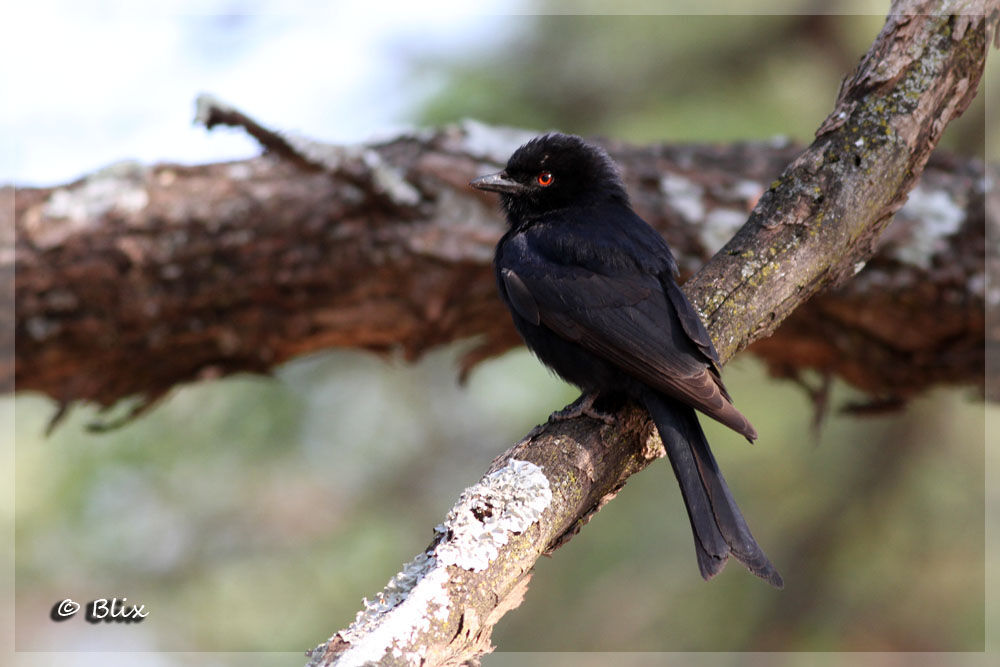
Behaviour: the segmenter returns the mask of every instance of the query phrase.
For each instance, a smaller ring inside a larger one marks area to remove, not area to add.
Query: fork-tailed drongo
[[[503,171],[476,179],[470,184],[479,189],[498,192],[510,227],[497,246],[494,266],[500,294],[527,346],[558,375],[581,388],[585,394],[576,411],[593,414],[592,401],[599,394],[620,394],[645,406],[657,427],[679,483],[692,526],[700,572],[707,579],[720,572],[731,554],[757,576],[780,588],[782,579],[753,537],[718,468],[694,410],[699,410],[753,441],[758,435],[750,423],[734,406],[720,378],[718,354],[697,312],[675,283],[676,263],[665,240],[633,211],[618,169],[604,150],[575,136],[554,133],[535,138],[514,152]]]

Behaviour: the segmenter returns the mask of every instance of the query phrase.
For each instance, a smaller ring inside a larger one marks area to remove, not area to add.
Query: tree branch
[[[723,359],[774,329],[796,306],[822,287],[854,275],[856,265],[867,261],[888,221],[915,182],[945,124],[964,109],[976,89],[997,16],[942,16],[950,4],[896,1],[884,29],[852,78],[843,85],[836,110],[820,129],[816,141],[790,165],[759,202],[746,226],[686,285],[687,294],[702,306]],[[431,546],[396,577],[375,603],[367,602],[357,621],[311,653],[312,665],[402,664],[453,665],[469,661],[488,650],[492,625],[522,597],[530,568],[538,556],[560,546],[636,472],[663,453],[658,437],[641,411],[626,406],[611,427],[585,418],[544,425],[495,461],[481,483],[467,490],[439,529]]]
[[[496,295],[490,266],[492,248],[504,228],[492,201],[467,188],[467,180],[497,166],[530,133],[475,124],[401,137],[378,145],[344,148],[279,137],[240,113],[202,98],[199,113],[209,123],[239,123],[260,138],[270,155],[241,162],[196,166],[119,164],[62,187],[0,191],[0,217],[13,210],[16,238],[0,239],[0,279],[11,284],[16,266],[15,313],[5,335],[15,332],[17,347],[0,368],[1,387],[41,391],[62,403],[84,399],[106,406],[131,395],[154,401],[178,383],[236,372],[264,372],[293,357],[334,345],[380,351],[401,349],[410,360],[436,345],[477,336],[479,344],[466,358],[463,370],[520,343]],[[993,197],[1000,172],[972,160],[934,159],[876,256],[853,282],[813,300],[770,338],[752,348],[778,375],[795,377],[808,368],[841,376],[879,399],[905,398],[940,382],[982,382],[984,326],[983,228],[998,228],[997,208],[983,206],[984,181]],[[770,184],[801,148],[763,143],[728,146],[662,145],[640,147],[604,142],[622,166],[638,212],[667,236],[685,273],[693,272],[737,230],[760,195],[775,202]],[[771,330],[791,306],[777,302],[800,285],[785,280],[786,292],[754,290],[764,275],[782,262],[781,247],[826,226],[790,224],[786,219],[745,249],[726,275],[707,273],[687,287],[707,316],[742,313],[729,328],[774,308]],[[816,221],[889,204],[866,198],[862,207],[831,194],[834,164],[851,172],[854,153],[837,154],[843,138],[832,131],[824,137],[836,161],[817,175],[787,173],[781,177],[801,189],[783,210],[803,207]],[[853,178],[867,181],[881,136],[875,136]],[[720,333],[724,344],[739,348],[750,342],[730,329]],[[822,275],[800,278],[807,293],[820,286]],[[811,206],[805,194],[817,188],[826,199]]]

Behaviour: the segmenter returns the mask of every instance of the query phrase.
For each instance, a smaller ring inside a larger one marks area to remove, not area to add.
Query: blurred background
[[[496,455],[577,395],[521,349],[479,365],[465,386],[457,385],[457,360],[468,343],[459,341],[412,364],[353,351],[335,351],[293,361],[268,378],[245,376],[181,387],[144,417],[108,434],[89,433],[96,410],[77,405],[49,438],[43,432],[57,407],[45,397],[27,394],[0,398],[0,413],[11,425],[2,436],[13,488],[0,502],[14,539],[5,556],[13,563],[12,643],[22,652],[70,651],[57,659],[63,664],[226,664],[237,651],[243,664],[302,664],[302,653],[352,621],[363,596],[371,596],[431,539],[433,527]],[[408,126],[452,123],[464,119],[644,142],[789,138],[806,144],[832,105],[838,87],[881,28],[889,2],[852,3],[852,14],[817,14],[820,4],[789,1],[765,15],[728,13],[743,5],[711,5],[714,15],[654,14],[569,16],[566,5],[508,1],[509,15],[470,14],[463,2],[421,3],[381,11],[351,3],[266,3],[238,0],[165,3],[142,11],[125,2],[82,3],[67,0],[14,8],[1,48],[0,183],[61,184],[118,160],[201,162],[254,156],[258,147],[241,133],[192,127],[195,95],[209,91],[271,126],[334,142],[358,142]],[[710,584],[699,578],[688,523],[669,465],[657,464],[637,476],[566,548],[539,562],[525,603],[499,623],[493,641],[502,651],[484,664],[581,664],[586,657],[506,652],[857,651],[982,651],[995,615],[985,583],[984,543],[998,541],[984,520],[1000,503],[996,485],[998,408],[984,406],[974,388],[939,388],[892,415],[862,418],[833,414],[813,430],[811,405],[801,388],[768,378],[763,366],[745,354],[726,367],[726,385],[763,436],[755,448],[715,423],[704,423],[718,459],[759,541],[786,578],[785,591],[774,591],[733,564]],[[962,154],[997,158],[996,54],[983,89],[965,116],[949,128],[942,145]],[[49,620],[54,602],[116,596],[143,603],[151,615],[138,626]],[[836,384],[832,406],[860,399],[848,385]],[[18,653],[18,664],[47,664],[47,653]],[[771,665],[813,660],[790,653]],[[875,653],[862,659],[873,664],[893,661]]]

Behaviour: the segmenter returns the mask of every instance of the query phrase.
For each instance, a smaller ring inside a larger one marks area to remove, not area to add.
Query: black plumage
[[[525,343],[550,369],[582,389],[586,398],[578,411],[590,412],[592,399],[600,394],[622,394],[645,406],[658,429],[682,491],[693,530],[700,572],[707,580],[722,570],[730,553],[754,573],[779,588],[783,580],[753,538],[719,470],[697,418],[695,408],[753,441],[758,435],[748,420],[734,407],[720,377],[718,354],[699,316],[674,281],[677,265],[665,240],[632,210],[624,184],[613,162],[604,150],[573,136],[554,133],[531,140],[512,155],[503,171],[471,181],[475,188],[498,192],[510,227],[496,247],[495,268],[499,290]]]

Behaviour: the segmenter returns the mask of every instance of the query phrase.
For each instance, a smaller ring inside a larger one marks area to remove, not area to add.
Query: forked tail
[[[710,579],[722,570],[730,554],[742,563],[754,574],[778,588],[783,586],[782,578],[758,545],[729,490],[713,456],[694,409],[650,390],[643,398],[645,405],[657,427],[681,489],[692,527],[699,566],[703,578]]]

